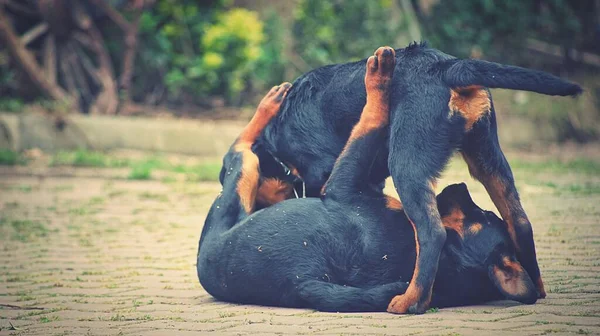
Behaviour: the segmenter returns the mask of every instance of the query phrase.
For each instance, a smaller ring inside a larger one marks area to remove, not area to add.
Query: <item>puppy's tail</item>
[[[302,283],[298,286],[299,296],[307,303],[309,307],[320,311],[333,312],[369,312],[386,311],[388,304],[395,295],[403,294],[409,285],[404,282],[397,282],[369,288],[360,288],[347,286],[316,280],[309,280]]]
[[[558,77],[545,72],[480,60],[468,59],[453,59],[444,61],[439,64],[442,71],[441,76],[442,80],[451,88],[462,88],[472,86],[481,86],[491,88],[498,88],[529,91],[547,95],[568,96],[575,96],[579,94],[583,91],[579,85],[564,80]]]

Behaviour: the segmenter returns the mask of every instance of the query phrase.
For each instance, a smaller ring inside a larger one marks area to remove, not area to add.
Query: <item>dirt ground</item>
[[[183,334],[270,335],[274,334],[365,335],[486,335],[600,334],[600,173],[598,164],[581,158],[565,163],[555,162],[552,157],[542,155],[533,159],[513,154],[513,166],[524,205],[533,224],[539,260],[549,297],[533,305],[521,305],[507,300],[484,305],[435,310],[419,316],[400,316],[383,313],[323,313],[307,310],[226,304],[213,300],[198,283],[195,266],[198,239],[207,210],[220,189],[218,183],[196,183],[169,180],[131,181],[103,170],[79,168],[59,171],[48,169],[0,167],[0,335],[162,335]],[[481,185],[470,178],[463,163],[455,159],[438,185],[466,181],[476,202],[484,208],[496,210]]]

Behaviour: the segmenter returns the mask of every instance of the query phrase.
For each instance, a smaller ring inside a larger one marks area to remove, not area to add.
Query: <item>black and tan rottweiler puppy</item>
[[[458,149],[468,165],[471,175],[483,183],[506,224],[520,261],[536,285],[539,297],[546,297],[537,261],[531,224],[521,204],[510,167],[499,145],[494,107],[488,87],[530,91],[548,95],[577,95],[582,89],[577,85],[543,72],[478,60],[464,60],[455,58],[423,44],[413,44],[405,48],[396,50],[396,64],[390,86],[390,131],[387,138],[369,150],[378,154],[367,176],[373,184],[381,184],[390,174],[408,217],[416,227],[419,250],[416,270],[406,294],[395,299],[388,309],[394,313],[422,312],[427,309],[440,255],[446,236],[434,193],[436,181],[451,155]],[[330,65],[312,71],[298,78],[289,92],[280,112],[266,128],[253,147],[260,158],[263,171],[275,176],[283,175],[276,170],[280,161],[305,182],[307,196],[317,197],[330,174],[336,161],[360,116],[367,97],[363,77],[366,65],[364,60],[351,63]]]
[[[198,277],[205,290],[217,299],[239,303],[312,308],[324,311],[385,311],[397,295],[411,295],[409,283],[419,265],[416,259],[424,248],[416,238],[416,232],[398,200],[382,193],[381,189],[367,178],[380,146],[388,138],[389,102],[395,58],[393,48],[381,47],[367,60],[364,78],[367,95],[363,111],[337,161],[320,197],[290,199],[290,190],[280,181],[261,176],[258,157],[251,148],[263,129],[278,112],[290,87],[288,83],[272,89],[261,102],[256,113],[224,158],[221,180],[223,189],[210,209],[200,238],[197,262]],[[441,250],[431,305],[441,307],[479,303],[494,299],[507,298],[532,304],[537,298],[535,285],[516,258],[516,251],[505,224],[492,212],[482,210],[473,202],[464,183],[447,187],[437,198],[437,206],[447,237]]]

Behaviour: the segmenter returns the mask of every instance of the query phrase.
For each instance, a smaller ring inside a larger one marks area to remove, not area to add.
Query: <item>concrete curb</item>
[[[99,150],[124,149],[131,149],[147,151],[166,152],[206,156],[219,156],[226,152],[243,127],[244,122],[177,119],[159,119],[155,118],[92,116],[73,115],[68,118],[74,125],[67,125],[61,131],[56,127],[54,118],[37,113],[26,113],[16,114],[0,113],[0,148],[4,148],[19,151],[34,148],[39,148],[45,151],[52,152],[59,150],[69,150],[81,148]]]

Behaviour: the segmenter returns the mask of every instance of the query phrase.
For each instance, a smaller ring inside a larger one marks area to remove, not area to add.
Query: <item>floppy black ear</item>
[[[472,199],[470,195],[467,187],[465,183],[459,183],[457,184],[453,184],[446,187],[444,189],[437,197],[438,210],[442,216],[445,214],[449,213],[452,208],[458,206],[462,209],[468,209],[474,206],[476,206]]]
[[[537,298],[537,291],[531,279],[520,263],[518,261],[514,261],[507,257],[503,257],[500,262],[492,264],[488,266],[488,274],[497,289],[502,293],[505,298],[528,304],[532,304],[536,302]]]

